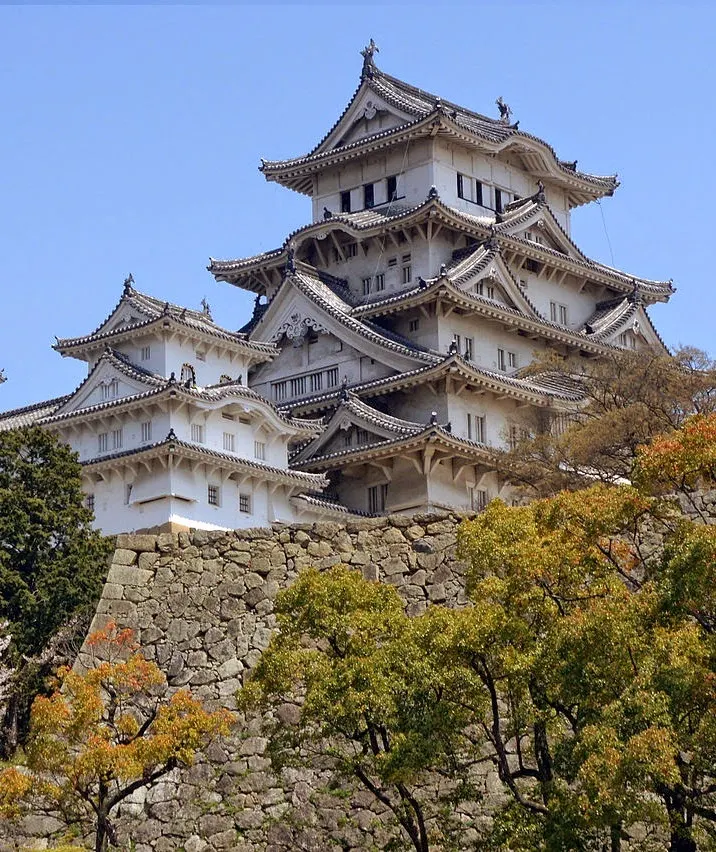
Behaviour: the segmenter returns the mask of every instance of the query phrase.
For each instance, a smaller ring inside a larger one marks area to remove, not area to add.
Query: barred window
[[[218,485],[208,484],[207,489],[207,499],[209,505],[218,506],[220,505],[220,489]]]
[[[251,514],[251,495],[244,493],[239,493],[239,511],[242,513]]]

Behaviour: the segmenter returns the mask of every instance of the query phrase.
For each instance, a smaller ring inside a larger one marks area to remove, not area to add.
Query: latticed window
[[[251,514],[251,495],[244,493],[239,493],[239,512],[244,513]]]
[[[265,460],[266,456],[266,443],[259,441],[254,441],[254,455],[256,459]]]
[[[196,443],[204,443],[204,426],[201,424],[191,424],[191,440]]]
[[[218,485],[209,484],[207,487],[207,499],[209,505],[220,506],[220,489]]]
[[[141,441],[144,443],[150,442],[152,438],[152,425],[151,421],[146,421],[141,423]]]
[[[380,484],[368,488],[368,511],[372,514],[376,514],[385,511],[386,500],[388,491],[388,484]]]
[[[108,433],[100,433],[98,436],[98,451],[101,453],[108,451]]]
[[[85,507],[89,510],[94,512],[95,506],[95,498],[94,494],[87,494],[85,498]]]
[[[112,445],[113,449],[118,449],[122,448],[123,442],[123,436],[122,429],[121,427],[112,431]]]
[[[326,387],[334,387],[338,385],[339,377],[339,373],[338,368],[332,368],[326,371]]]
[[[487,506],[488,500],[487,490],[474,487],[470,489],[470,498],[471,510],[480,512],[484,511]]]
[[[233,433],[227,432],[223,432],[223,450],[234,453],[235,449],[235,437]]]

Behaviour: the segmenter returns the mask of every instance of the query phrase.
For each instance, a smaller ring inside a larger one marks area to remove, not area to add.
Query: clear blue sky
[[[82,378],[84,367],[51,351],[52,338],[89,333],[112,309],[130,270],[141,290],[195,308],[205,295],[219,323],[235,329],[247,320],[253,298],[226,284],[217,284],[205,269],[209,257],[240,257],[274,247],[310,217],[310,200],[264,181],[257,169],[260,157],[274,159],[306,153],[334,122],[358,84],[361,62],[359,51],[372,35],[379,46],[378,64],[386,71],[452,101],[492,115],[498,94],[510,104],[522,129],[548,140],[565,160],[578,158],[581,169],[601,174],[618,172],[622,183],[614,198],[573,213],[573,237],[589,255],[635,274],[674,281],[679,289],[669,305],[651,312],[668,345],[691,343],[716,353],[712,331],[716,311],[713,147],[715,133],[713,44],[716,16],[710,5],[572,2],[519,4],[506,2],[469,5],[59,6],[4,6],[0,8],[0,255],[0,362],[9,379],[0,389],[0,410],[69,392]]]

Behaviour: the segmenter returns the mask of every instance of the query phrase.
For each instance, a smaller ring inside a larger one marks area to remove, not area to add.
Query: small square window
[[[389,268],[394,267],[397,265],[397,257],[390,257],[392,258],[388,258],[387,265]]]
[[[207,487],[207,499],[209,505],[218,506],[220,505],[220,489],[218,485],[209,484]]]
[[[419,319],[413,319],[409,321],[409,330],[410,332],[414,332],[418,330],[419,328]]]
[[[357,243],[351,243],[345,246],[345,254],[346,258],[351,258],[356,257],[357,253]]]
[[[239,512],[249,514],[251,513],[251,495],[243,493],[239,493]]]

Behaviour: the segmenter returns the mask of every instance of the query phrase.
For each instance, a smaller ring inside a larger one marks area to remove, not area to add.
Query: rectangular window
[[[327,387],[334,387],[338,385],[339,377],[339,373],[338,368],[330,368],[326,373],[326,383]]]
[[[191,438],[192,442],[203,444],[204,442],[204,426],[201,424],[191,424]]]
[[[222,419],[224,419],[230,421],[234,421],[234,415],[231,414],[226,412],[222,412]]]
[[[322,390],[323,380],[322,373],[317,373],[309,375],[310,384],[310,388],[311,392],[316,392]]]
[[[383,273],[375,275],[375,291],[381,291],[385,289],[385,278]]]
[[[559,305],[559,322],[563,325],[567,326],[567,307],[563,305]]]
[[[479,443],[486,443],[486,420],[484,415],[474,415],[474,440]]]
[[[250,514],[251,512],[251,495],[243,493],[239,493],[239,510],[241,513]]]
[[[515,425],[510,425],[508,431],[508,442],[509,448],[514,450],[517,446],[519,442],[520,438],[520,432],[519,428]]]
[[[503,213],[503,193],[501,189],[495,188],[494,192],[495,194],[495,211],[499,213]]]
[[[498,348],[497,351],[497,368],[502,371],[506,370],[505,350]]]
[[[550,304],[550,321],[566,326],[568,321],[568,309],[565,305],[551,301]]]
[[[124,501],[126,505],[129,505],[131,501],[131,497],[133,486],[132,482],[125,485],[125,499]]]
[[[266,445],[264,442],[256,441],[254,443],[254,457],[261,460],[265,460],[266,454]]]
[[[351,191],[343,191],[340,196],[341,206],[341,212],[351,212]]]
[[[347,259],[350,258],[356,257],[357,253],[357,243],[350,243],[345,246],[345,255]]]
[[[410,283],[412,276],[412,271],[410,265],[404,265],[402,268],[402,283],[405,284]]]
[[[387,179],[387,198],[389,202],[395,201],[397,198],[397,176],[389,176]]]
[[[223,432],[223,450],[230,452],[235,452],[235,434],[228,432]]]
[[[474,287],[474,291],[476,295],[478,295],[482,296],[484,291],[484,286],[483,281],[477,281]]]
[[[488,501],[487,496],[487,491],[484,489],[474,488],[470,488],[470,497],[471,509],[477,512],[481,512],[485,510]]]
[[[385,511],[386,500],[388,489],[388,484],[382,484],[380,485],[372,486],[368,488],[368,511],[372,514],[376,514]]]
[[[409,331],[412,332],[418,331],[419,327],[419,319],[413,319],[409,321]]]
[[[473,346],[474,342],[473,338],[466,337],[464,341],[464,358],[467,360],[472,360],[473,356]]]
[[[151,351],[150,346],[145,346],[141,348],[140,355],[141,360],[146,361],[150,359]]]
[[[123,442],[122,428],[121,427],[118,429],[112,430],[112,443],[113,449],[118,449],[122,448]]]
[[[374,186],[372,183],[364,185],[363,189],[364,201],[364,208],[372,208],[374,205]]]
[[[387,265],[390,268],[397,266],[397,257],[390,257],[392,258],[388,258]]]
[[[462,199],[466,199],[465,192],[465,178],[461,173],[457,173],[457,194],[458,198]]]
[[[517,369],[517,357],[516,353],[512,352],[508,352],[508,367],[512,369]]]
[[[295,378],[290,380],[291,397],[295,397],[306,393],[306,376]]]
[[[362,283],[363,295],[369,295],[371,291],[372,278],[367,277],[362,279]]]
[[[102,453],[108,451],[108,433],[99,433],[98,436],[98,452]]]
[[[460,334],[454,332],[453,337],[453,343],[456,350],[459,355],[459,351],[460,353],[462,339]]]
[[[152,425],[151,421],[145,421],[140,423],[141,435],[141,441],[144,443],[150,442],[152,438]]]
[[[494,286],[490,285],[488,285],[486,289],[486,294],[487,298],[492,299],[496,298],[495,297],[495,290]]]
[[[218,485],[208,484],[207,489],[207,500],[209,505],[218,506],[220,505],[220,489]]]
[[[344,448],[348,448],[352,446],[353,442],[353,433],[350,429],[344,433],[343,440],[343,444]]]
[[[356,432],[357,444],[361,445],[370,443],[371,439],[371,434],[367,431],[363,429],[357,429]]]
[[[283,381],[272,384],[273,392],[273,397],[275,401],[281,401],[286,399],[287,391],[287,381]]]
[[[95,498],[94,494],[88,494],[85,498],[85,507],[90,511],[94,512],[95,506]]]
[[[102,385],[102,399],[107,400],[116,398],[118,395],[119,385],[118,380],[114,379],[108,383]]]
[[[475,203],[483,207],[483,187],[481,181],[475,181]]]

